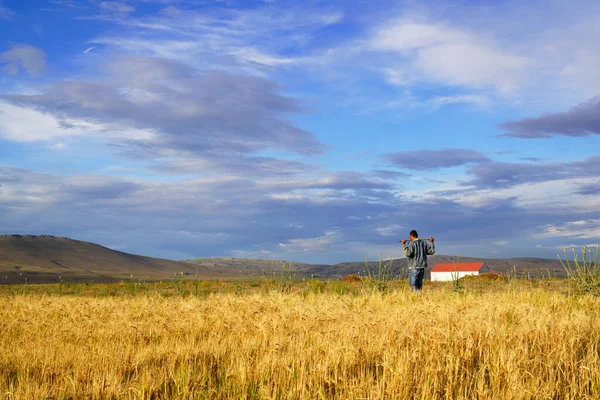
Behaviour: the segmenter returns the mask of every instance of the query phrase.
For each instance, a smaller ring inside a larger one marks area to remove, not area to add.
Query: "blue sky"
[[[225,1],[135,0],[126,1],[66,0],[28,1],[0,0],[0,233],[49,234],[87,240],[127,252],[176,259],[218,256],[255,257],[325,263],[402,255],[397,242],[415,228],[424,236],[435,236],[439,254],[487,257],[539,256],[553,258],[566,246],[598,243],[600,229],[600,3],[591,0],[559,1],[416,2],[412,1]]]

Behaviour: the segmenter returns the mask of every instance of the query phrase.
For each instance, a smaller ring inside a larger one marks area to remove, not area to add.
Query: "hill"
[[[67,238],[44,235],[0,235],[0,283],[39,283],[56,282],[60,280],[72,282],[114,282],[124,280],[143,280],[154,281],[171,279],[182,274],[185,279],[230,279],[247,279],[251,277],[279,277],[283,271],[288,272],[297,279],[313,277],[331,279],[340,279],[350,274],[364,273],[366,269],[364,262],[345,262],[334,265],[318,264],[292,263],[262,259],[232,258],[201,258],[184,261],[176,261],[130,254],[110,249],[96,244]],[[565,276],[565,271],[557,260],[531,258],[491,259],[460,257],[460,261],[484,261],[490,269],[507,274],[516,269],[518,276]],[[392,273],[397,276],[403,276],[407,263],[406,259],[394,259],[392,265]],[[430,257],[430,266],[440,263],[452,262],[456,257],[437,255]],[[370,262],[369,269],[376,271],[378,262]]]
[[[27,281],[31,283],[57,282],[61,277],[63,281],[87,281],[106,282],[119,281],[123,279],[131,279],[131,275],[136,279],[158,280],[167,278],[182,272],[189,274],[196,271],[187,264],[174,261],[129,254],[113,250],[96,244],[62,237],[25,235],[0,235],[0,276],[3,283],[18,283]],[[204,276],[210,275],[207,270],[201,270]]]
[[[61,279],[66,282],[117,282],[123,280],[142,280],[155,281],[179,278],[182,274],[185,279],[226,279],[246,279],[250,276],[263,276],[270,277],[281,274],[282,266],[280,262],[262,259],[208,258],[185,261],[176,261],[130,254],[113,250],[97,244],[68,238],[45,235],[0,235],[0,282],[12,284],[17,283],[44,283],[57,282]],[[289,272],[297,278],[310,276],[310,271],[324,267],[320,266],[293,262]]]

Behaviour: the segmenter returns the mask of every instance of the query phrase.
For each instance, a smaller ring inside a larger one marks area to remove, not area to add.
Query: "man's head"
[[[410,233],[410,236],[411,240],[414,240],[418,238],[418,234],[416,230],[412,230]]]

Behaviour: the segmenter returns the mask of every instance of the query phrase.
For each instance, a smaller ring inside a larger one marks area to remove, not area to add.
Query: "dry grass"
[[[365,293],[359,295],[255,293],[246,295],[212,294],[206,298],[146,296],[93,297],[20,294],[0,297],[0,394],[4,399],[137,398],[268,398],[313,399],[317,398],[370,399],[388,398],[515,399],[541,398],[556,399],[600,398],[600,298],[576,297],[540,289],[457,294],[447,290],[428,291],[417,297],[403,290],[387,294]]]

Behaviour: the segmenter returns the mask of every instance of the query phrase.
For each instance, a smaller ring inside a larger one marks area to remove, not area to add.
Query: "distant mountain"
[[[257,276],[255,275],[264,276],[267,278],[281,276],[282,273],[287,273],[296,274],[296,277],[306,277],[330,266],[328,265],[320,265],[300,263],[299,262],[262,259],[238,258],[200,258],[184,261],[184,262],[193,266],[198,266],[213,271],[228,271],[242,277],[250,275]]]
[[[182,274],[185,279],[216,279],[246,279],[253,277],[277,278],[283,273],[289,273],[297,279],[313,277],[331,279],[340,279],[350,274],[365,274],[367,269],[364,262],[345,262],[334,265],[285,262],[262,259],[230,258],[202,258],[184,261],[177,261],[134,255],[110,249],[96,244],[67,238],[44,235],[0,235],[0,283],[43,283],[59,281],[114,282],[122,280],[145,280],[154,281],[171,279]],[[565,277],[565,272],[558,260],[531,258],[492,259],[461,257],[460,261],[484,261],[491,270],[507,274],[515,270],[518,276],[552,276]],[[392,273],[397,276],[403,276],[407,265],[406,259],[395,259],[392,263]],[[453,262],[457,257],[437,255],[429,258],[430,268],[437,263]],[[377,270],[378,262],[370,261],[369,268],[373,271]],[[388,259],[383,261],[384,265],[390,263]]]
[[[538,277],[542,276],[565,277],[566,272],[561,264],[558,260],[537,258],[499,258],[493,259],[487,258],[465,257],[457,257],[445,255],[428,256],[428,261],[429,267],[426,271],[425,277],[429,278],[431,268],[438,263],[469,262],[480,261],[485,262],[490,270],[505,274],[515,273],[519,277]],[[324,278],[342,278],[347,275],[359,273],[365,275],[367,268],[364,262],[346,262],[324,267],[316,266],[309,272],[316,276]],[[403,276],[407,267],[407,258],[392,260],[391,274]],[[379,263],[370,261],[369,266],[370,270],[376,273]],[[389,264],[389,258],[383,260],[383,265]]]

